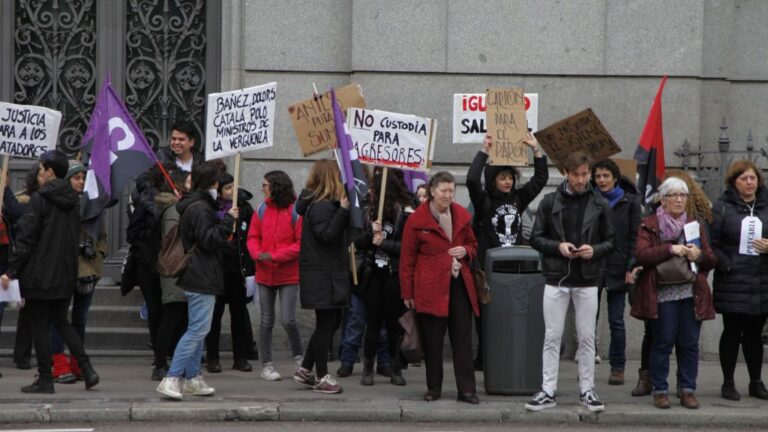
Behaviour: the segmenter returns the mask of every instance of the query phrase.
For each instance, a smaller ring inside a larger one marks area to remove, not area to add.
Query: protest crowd
[[[159,382],[155,390],[168,399],[214,395],[215,374],[222,371],[220,350],[232,349],[234,370],[252,372],[251,361],[260,360],[259,378],[272,382],[284,378],[275,370],[272,340],[278,308],[295,367],[291,383],[328,395],[342,392],[342,380],[350,378],[362,349],[360,386],[381,384],[376,375],[386,376],[392,385],[403,386],[421,363],[426,377],[425,401],[439,400],[443,394],[443,347],[446,331],[450,339],[458,402],[480,403],[474,373],[483,369],[483,320],[481,304],[484,281],[478,275],[489,249],[528,245],[540,253],[544,325],[541,388],[524,406],[531,412],[556,406],[561,347],[568,307],[574,304],[580,403],[592,412],[606,409],[595,384],[624,385],[626,357],[625,306],[644,327],[641,364],[632,396],[649,396],[655,408],[670,408],[670,355],[677,355],[676,394],[682,407],[695,409],[701,323],[721,313],[724,325],[719,347],[723,399],[740,400],[741,394],[733,376],[741,346],[749,374],[748,395],[768,400],[768,391],[761,379],[763,354],[762,331],[768,317],[768,195],[761,170],[749,160],[733,161],[725,175],[725,193],[711,204],[698,184],[685,173],[667,169],[649,200],[609,157],[595,161],[590,154],[574,150],[557,162],[565,180],[540,200],[531,225],[524,217],[549,180],[547,157],[535,135],[528,132],[521,141],[533,158],[533,176],[525,180],[517,167],[489,163],[497,141],[487,134],[465,177],[471,202],[456,202],[456,179],[446,171],[418,177],[408,170],[356,164],[351,172],[331,158],[314,161],[304,186],[294,185],[291,174],[274,169],[261,175],[261,196],[243,189],[221,158],[208,160],[195,147],[200,140],[193,125],[178,121],[172,128],[169,145],[150,158],[158,160],[134,179],[126,238],[131,246],[123,270],[123,289],[139,288],[145,301],[154,368],[147,378]],[[44,152],[30,170],[23,191],[4,190],[0,236],[0,283],[5,291],[17,280],[25,302],[19,314],[13,360],[19,369],[30,369],[33,346],[38,375],[23,393],[54,393],[56,385],[83,381],[87,390],[100,381],[84,343],[88,311],[108,248],[104,224],[82,217],[81,194],[97,195],[86,180],[90,168],[56,150]],[[607,296],[610,376],[595,377],[597,315],[601,296]],[[313,334],[301,336],[295,319],[298,307],[315,311]],[[232,347],[220,346],[224,308],[230,311]],[[341,331],[338,371],[329,370],[332,342],[336,331]],[[261,312],[259,323],[252,323],[246,307],[255,297]],[[431,126],[423,124],[413,132],[427,134]],[[418,331],[420,346],[414,345],[412,331]]]

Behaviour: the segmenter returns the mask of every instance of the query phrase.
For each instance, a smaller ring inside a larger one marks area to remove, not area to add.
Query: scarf
[[[683,230],[683,226],[688,222],[687,213],[684,211],[679,215],[677,219],[673,218],[661,205],[656,209],[656,213],[661,233],[661,241],[676,241],[681,235]]]
[[[233,203],[231,200],[227,201],[222,199],[219,197],[218,199],[217,197],[217,202],[219,209],[216,213],[218,219],[220,220],[224,219],[225,216],[232,207]]]
[[[600,191],[601,195],[608,201],[610,207],[613,208],[617,204],[620,199],[624,197],[625,191],[617,184],[611,191],[605,192]]]

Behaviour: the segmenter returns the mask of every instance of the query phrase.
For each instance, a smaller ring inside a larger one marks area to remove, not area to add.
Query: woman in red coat
[[[476,254],[477,240],[471,228],[471,215],[461,206],[453,202],[455,183],[453,176],[446,172],[439,172],[432,177],[429,183],[429,200],[420,206],[409,218],[405,226],[401,246],[400,273],[401,295],[407,308],[415,308],[418,326],[425,356],[427,386],[428,390],[424,397],[426,401],[438,400],[441,395],[443,375],[442,351],[445,332],[448,328],[452,347],[455,375],[458,391],[458,400],[474,404],[478,403],[472,357],[472,313],[478,315],[477,297],[469,264]]]

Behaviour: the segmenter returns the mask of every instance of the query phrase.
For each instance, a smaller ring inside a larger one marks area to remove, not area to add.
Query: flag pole
[[[4,155],[2,165],[2,178],[0,178],[0,192],[4,198],[4,192],[7,185],[8,173],[8,169],[9,165],[10,157],[9,155]],[[0,199],[0,216],[2,215],[3,205],[3,199]]]
[[[171,179],[167,171],[163,166],[159,159],[156,159],[155,164],[156,162],[156,165],[159,169],[170,186],[177,198],[181,199],[181,193],[176,187],[174,183]]]

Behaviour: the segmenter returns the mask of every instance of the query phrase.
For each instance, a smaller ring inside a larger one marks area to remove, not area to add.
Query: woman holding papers
[[[685,209],[690,190],[682,179],[672,177],[665,180],[660,187],[658,194],[661,204],[654,213],[643,219],[639,230],[636,248],[637,264],[644,268],[631,309],[631,315],[640,319],[650,320],[653,337],[650,356],[650,375],[653,388],[654,406],[664,409],[670,408],[667,379],[669,371],[669,357],[674,347],[677,352],[682,407],[697,409],[699,404],[694,395],[698,370],[699,351],[698,344],[702,320],[715,319],[711,292],[707,280],[707,272],[714,267],[716,260],[700,223],[686,213]]]
[[[722,397],[729,400],[740,400],[740,395],[735,386],[734,373],[740,344],[743,351],[749,375],[749,395],[762,399],[768,399],[768,391],[761,380],[763,356],[762,329],[768,316],[768,261],[764,254],[768,253],[768,189],[764,186],[761,171],[750,160],[742,160],[733,163],[728,169],[725,180],[726,190],[713,207],[714,220],[711,229],[712,248],[718,259],[714,277],[714,290],[713,294],[715,310],[723,316],[723,331],[720,339],[719,354],[723,377],[721,392]]]

